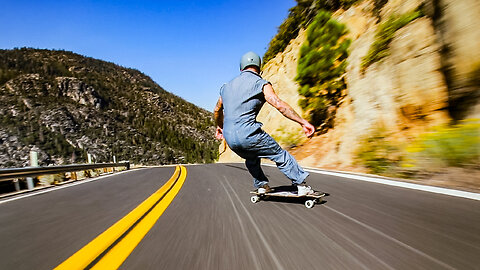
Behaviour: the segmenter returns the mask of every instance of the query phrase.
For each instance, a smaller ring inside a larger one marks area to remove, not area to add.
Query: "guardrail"
[[[124,162],[122,163],[107,163],[85,164],[66,165],[58,166],[34,167],[14,168],[0,169],[0,181],[5,181],[20,178],[32,177],[51,174],[71,172],[103,168],[118,167],[125,167],[128,171],[130,168],[130,162]]]

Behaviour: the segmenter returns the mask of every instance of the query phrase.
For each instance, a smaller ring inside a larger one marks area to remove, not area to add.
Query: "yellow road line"
[[[100,260],[97,264],[90,269],[94,270],[113,269],[118,269],[121,265],[153,226],[173,200],[181,188],[187,176],[187,172],[185,167],[181,165],[181,172],[178,181],[172,189],[133,229],[104,256]]]
[[[55,268],[56,270],[65,269],[83,269],[86,267],[109,247],[121,236],[136,222],[163,197],[166,192],[170,189],[177,179],[181,170],[180,166],[177,166],[173,175],[163,186],[128,214],[102,233],[81,249]]]

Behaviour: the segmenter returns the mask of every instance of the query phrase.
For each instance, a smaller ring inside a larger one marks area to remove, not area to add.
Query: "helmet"
[[[250,51],[250,52],[245,53],[242,57],[240,63],[240,70],[244,70],[246,67],[251,66],[257,66],[259,69],[261,65],[261,60],[260,56],[255,53]]]

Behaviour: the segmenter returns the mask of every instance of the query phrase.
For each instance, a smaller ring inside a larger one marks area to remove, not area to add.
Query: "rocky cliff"
[[[433,1],[423,0],[413,0],[401,1],[392,0],[386,1],[358,1],[347,9],[338,9],[332,14],[336,20],[346,25],[349,31],[348,36],[352,42],[349,48],[348,64],[345,75],[347,90],[338,106],[332,109],[331,119],[333,128],[320,128],[312,140],[303,139],[300,127],[284,118],[269,105],[265,105],[257,119],[264,124],[264,129],[275,137],[283,146],[288,148],[303,165],[343,170],[365,171],[355,161],[355,153],[364,138],[378,130],[382,130],[382,137],[386,137],[395,144],[407,144],[433,127],[467,118],[480,118],[480,85],[479,81],[480,51],[476,49],[480,46],[480,32],[478,27],[480,10],[480,2],[473,0],[452,1],[446,0]],[[300,48],[306,38],[305,30],[301,30],[296,38],[292,40],[283,52],[279,53],[264,66],[262,76],[271,82],[280,97],[301,112],[297,105],[300,98],[298,92],[299,86],[295,80]],[[421,15],[396,31],[388,48],[388,56],[364,68],[362,64],[377,36],[380,26],[393,16],[407,13],[415,10],[421,10]],[[228,152],[220,157],[221,161],[231,160],[234,154]]]
[[[98,162],[110,162],[115,155],[117,160],[129,160],[134,163],[149,164],[159,164],[183,162],[211,162],[217,158],[218,145],[213,139],[214,126],[212,114],[166,91],[141,72],[99,60],[82,56],[71,52],[30,49],[17,49],[13,50],[0,50],[0,167],[16,167],[28,165],[29,150],[39,151],[40,165],[79,163],[86,160],[87,152]]]

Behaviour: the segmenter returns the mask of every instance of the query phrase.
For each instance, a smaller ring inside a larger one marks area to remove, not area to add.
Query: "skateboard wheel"
[[[253,197],[252,195],[250,199],[252,203],[257,203],[260,199],[258,196],[254,195]]]
[[[312,208],[314,206],[315,202],[314,200],[309,200],[305,201],[305,204],[306,208]]]

